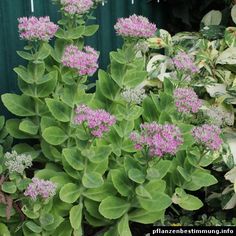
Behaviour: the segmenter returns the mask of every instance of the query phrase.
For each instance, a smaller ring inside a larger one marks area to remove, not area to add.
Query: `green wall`
[[[56,22],[59,16],[58,10],[55,5],[51,5],[51,0],[34,0],[35,13],[31,13],[30,0],[0,0],[0,86],[0,94],[7,92],[18,92],[17,85],[16,76],[12,69],[20,64],[26,63],[20,59],[16,54],[16,50],[22,50],[25,42],[19,39],[17,28],[17,18],[23,16],[31,16],[29,15],[42,16],[49,15],[52,21]],[[100,26],[99,32],[93,37],[88,39],[87,43],[100,51],[100,67],[105,69],[109,61],[109,51],[113,50],[121,45],[121,39],[116,36],[113,27],[117,18],[129,16],[129,15],[134,13],[146,16],[159,27],[163,27],[163,22],[164,14],[162,5],[154,1],[148,3],[148,0],[136,0],[134,5],[131,4],[131,0],[107,0],[106,6],[101,6],[96,10],[95,15],[97,18],[97,22]],[[6,113],[5,109],[0,104],[0,113]]]

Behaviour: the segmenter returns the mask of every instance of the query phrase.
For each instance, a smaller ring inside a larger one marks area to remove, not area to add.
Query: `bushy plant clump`
[[[175,60],[177,71],[174,79],[164,77],[162,88],[152,90],[147,82],[149,75],[146,68],[148,53],[146,38],[155,35],[156,27],[143,17],[134,15],[129,18],[118,20],[115,29],[125,40],[122,48],[110,53],[110,64],[107,71],[99,70],[95,93],[88,93],[89,86],[87,78],[95,73],[98,67],[98,51],[88,46],[84,46],[84,38],[93,35],[98,29],[98,25],[87,25],[87,20],[99,1],[60,1],[54,1],[61,5],[62,17],[57,26],[47,20],[40,34],[30,26],[32,19],[25,19],[24,27],[20,27],[20,34],[31,35],[23,38],[28,40],[28,46],[17,54],[29,62],[26,67],[20,66],[14,69],[18,76],[18,82],[22,95],[4,94],[2,98],[4,105],[17,117],[6,122],[6,129],[13,138],[26,141],[12,147],[12,152],[1,155],[1,193],[6,201],[0,202],[1,223],[0,232],[15,235],[90,235],[87,228],[93,229],[93,234],[108,236],[113,235],[130,236],[133,222],[144,224],[152,224],[156,222],[164,222],[168,213],[184,210],[193,211],[203,208],[206,196],[200,194],[210,186],[215,185],[218,181],[209,167],[216,159],[221,160],[223,151],[223,136],[220,128],[201,120],[202,102],[190,86],[190,82],[198,74],[198,68],[190,58],[179,58],[188,60],[185,69]],[[56,38],[53,47],[48,42],[54,33]],[[47,24],[53,25],[53,29],[58,28],[56,32],[48,31]],[[43,25],[44,20],[33,20]],[[185,99],[183,93],[188,95]]]

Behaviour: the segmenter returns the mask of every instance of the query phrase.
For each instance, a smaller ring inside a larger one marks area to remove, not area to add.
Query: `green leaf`
[[[200,169],[196,169],[191,175],[191,181],[187,182],[183,185],[183,188],[187,189],[191,191],[195,191],[203,187],[207,187],[216,184],[218,182],[216,178],[212,175],[207,172],[207,171]]]
[[[88,199],[85,199],[84,202],[86,209],[91,216],[97,219],[99,219],[103,221],[109,221],[103,217],[99,212],[98,210],[100,202],[92,201]]]
[[[18,67],[14,68],[14,71],[17,73],[18,77],[27,83],[32,84],[34,83],[34,81],[29,74],[27,70],[23,67]]]
[[[5,117],[4,116],[0,116],[0,130],[2,130],[4,126],[5,122]]]
[[[50,181],[54,182],[55,183],[56,183],[58,189],[60,189],[65,185],[68,183],[73,181],[73,179],[64,172],[61,172],[61,173],[57,175],[50,178]]]
[[[49,44],[45,43],[44,43],[39,50],[37,54],[37,59],[39,60],[43,60],[47,58],[50,54],[51,52],[51,48]]]
[[[112,101],[115,101],[116,96],[118,93],[120,89],[119,87],[105,71],[101,70],[99,70],[98,74],[99,80],[96,82],[99,84],[99,88],[100,88],[102,93],[104,96]]]
[[[103,200],[99,206],[99,211],[105,218],[112,219],[118,219],[128,211],[130,207],[130,205],[126,200],[113,196],[109,196]]]
[[[138,196],[146,198],[152,199],[152,197],[150,193],[146,190],[145,186],[141,185],[140,184],[137,188],[136,186],[135,192]]]
[[[118,231],[120,236],[132,236],[132,234],[129,227],[129,219],[127,214],[125,214],[121,219],[118,224]]]
[[[203,18],[201,22],[205,24],[204,25],[208,26],[213,25],[220,25],[222,18],[222,13],[219,11],[213,10],[209,12],[208,12]]]
[[[150,166],[147,170],[147,176],[146,178],[150,180],[155,179],[162,179],[168,172],[171,167],[172,163],[171,161],[167,160],[161,160],[156,164],[154,164],[151,168]]]
[[[45,140],[50,144],[55,145],[59,145],[65,142],[68,138],[68,137],[64,131],[61,128],[54,126],[47,128],[44,130],[42,135]]]
[[[32,135],[36,135],[38,132],[38,127],[39,129],[38,125],[37,125],[33,122],[31,120],[25,119],[24,121],[23,119],[19,126],[19,130],[23,131],[24,132]]]
[[[117,190],[122,196],[130,196],[128,195],[132,194],[132,185],[125,172],[123,169],[115,169],[110,171],[112,181],[114,186]]]
[[[125,65],[118,63],[111,58],[111,75],[112,79],[120,86],[121,89],[123,86],[123,80],[126,70],[126,65]]]
[[[224,38],[225,42],[228,46],[229,47],[236,47],[236,36],[235,38],[236,31],[236,27],[229,27],[227,28],[226,28],[225,32],[225,36]],[[235,8],[236,10],[236,7]]]
[[[34,55],[31,54],[23,51],[17,51],[17,54],[22,58],[29,61],[34,60]]]
[[[98,188],[88,189],[84,192],[83,193],[83,194],[86,198],[91,199],[91,200],[100,202],[107,197],[111,195],[115,195],[117,193],[115,189],[111,183],[107,182],[105,182],[102,186]]]
[[[136,210],[135,210],[130,213],[129,214],[129,220],[135,222],[143,224],[152,224],[165,217],[164,216],[165,211],[152,211],[154,212],[147,211],[143,209],[138,209]]]
[[[50,225],[54,223],[54,218],[52,214],[46,213],[41,213],[39,220],[42,227],[44,227]]]
[[[114,60],[121,64],[126,64],[127,62],[126,58],[125,57],[124,53],[118,51],[118,52],[113,51],[115,52],[110,52],[110,57]]]
[[[94,163],[98,163],[103,161],[109,157],[112,151],[112,148],[110,146],[100,145],[95,147],[94,147],[91,149],[94,153],[94,155],[88,156],[89,160]]]
[[[10,231],[9,231],[7,226],[5,224],[1,223],[0,223],[0,235],[5,236],[11,236],[11,235]]]
[[[89,173],[86,173],[83,175],[82,182],[84,186],[84,187],[89,188],[97,188],[103,185],[104,181],[102,177],[99,173],[93,172]]]
[[[236,5],[234,5],[231,10],[231,14],[233,22],[236,24]]]
[[[174,88],[174,87],[172,83],[169,79],[165,78],[163,84],[164,82],[164,92],[167,94],[172,96]]]
[[[19,130],[19,126],[21,122],[21,120],[19,119],[9,119],[8,121],[7,119],[6,126],[7,130],[12,137],[19,139],[27,139],[32,138],[32,135],[30,135],[24,132]]]
[[[38,234],[42,232],[42,228],[38,225],[36,224],[32,221],[27,221],[25,224],[29,230],[30,229],[32,232],[37,233],[38,233]]]
[[[56,214],[52,215],[54,219],[53,223],[48,225],[44,225],[43,228],[48,231],[55,231],[64,220],[64,218]]]
[[[146,210],[151,212],[154,211],[161,211],[166,209],[172,204],[172,200],[171,199],[167,194],[156,192],[156,193],[152,195],[152,199],[140,197],[137,198],[142,208]]]
[[[59,196],[62,201],[68,203],[74,203],[79,197],[81,193],[81,191],[78,185],[71,183],[67,183],[69,184],[64,185],[61,189],[59,193]]]
[[[58,71],[56,70],[52,70],[54,71],[51,71],[38,79],[37,78],[36,84],[39,85],[44,84],[52,80],[57,79],[58,75]]]
[[[58,120],[62,122],[69,122],[70,120],[71,110],[67,105],[60,101],[58,101],[55,99],[47,98],[46,101],[46,103],[52,115]]]
[[[159,115],[159,111],[158,111],[156,106],[152,99],[153,98],[147,97],[146,97],[143,102],[143,104],[142,102],[143,108],[144,110],[143,115],[146,121],[151,121],[149,122],[153,121],[158,120]]]
[[[24,116],[22,117],[29,116],[34,116],[35,114],[34,106],[34,102],[30,97],[23,95],[19,95],[7,93],[7,94],[2,95],[2,99],[3,103],[10,112],[18,116]]]
[[[144,183],[145,179],[145,175],[144,174],[141,170],[133,168],[129,170],[128,173],[128,177],[135,182],[140,184]]]
[[[2,191],[6,193],[12,194],[16,192],[17,188],[15,184],[12,182],[4,182],[1,187]]]
[[[56,71],[53,71],[47,74],[43,77],[45,81],[38,86],[37,87],[37,96],[40,97],[46,97],[50,95],[54,90],[56,86],[57,82],[58,74]]]
[[[54,232],[53,236],[71,236],[72,234],[73,229],[72,228],[69,221],[65,220]]]
[[[83,205],[81,204],[77,205],[76,205],[71,208],[69,215],[70,222],[73,229],[77,230],[77,229],[81,228],[82,216],[83,216],[82,212],[83,214]]]
[[[173,202],[183,208],[183,209],[191,211],[200,209],[203,205],[202,201],[198,198],[192,195],[186,193],[183,189],[179,188],[177,188],[173,197],[172,198]]]
[[[163,111],[162,111],[159,117],[158,123],[161,124],[172,123],[172,120],[170,116],[167,112]]]
[[[72,29],[67,31],[66,33],[65,31],[65,36],[69,39],[77,39],[81,37],[82,37],[82,36],[84,33],[85,28],[84,26],[80,26],[76,28],[74,28]]]
[[[63,150],[63,154],[66,160],[70,166],[76,170],[83,170],[84,168],[83,158],[81,154],[77,148],[66,148],[64,149]]]
[[[119,136],[122,138],[130,135],[130,134],[134,128],[134,120],[122,120],[122,121],[118,123],[115,125],[114,126],[115,129]]]
[[[31,183],[31,179],[25,178],[27,179],[23,179],[17,183],[17,188],[21,191],[25,190],[30,183]]]
[[[86,26],[84,31],[83,34],[85,36],[91,36],[95,34],[98,30],[99,29],[99,25],[88,25],[90,26]]]
[[[141,71],[131,70],[129,71],[128,71],[124,77],[123,82],[124,85],[128,87],[135,87],[137,86],[145,80],[147,76],[147,72],[145,71]]]

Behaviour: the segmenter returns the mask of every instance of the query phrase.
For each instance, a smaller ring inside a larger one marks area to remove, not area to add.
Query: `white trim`
[[[34,0],[31,0],[31,13],[34,13]]]
[[[134,4],[134,0],[131,0],[131,4],[133,5]]]

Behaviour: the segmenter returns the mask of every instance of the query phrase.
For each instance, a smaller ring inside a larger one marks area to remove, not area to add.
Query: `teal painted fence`
[[[56,22],[59,17],[58,8],[54,5],[52,5],[51,0],[34,0],[34,13],[31,12],[31,0],[0,0],[0,86],[0,94],[7,92],[17,92],[17,85],[16,76],[12,69],[20,64],[25,64],[16,54],[16,50],[22,50],[25,42],[19,39],[17,28],[17,18],[23,16],[29,16],[33,15],[38,16],[42,16],[49,15],[52,21]],[[107,3],[103,6],[101,6],[96,10],[95,15],[97,18],[96,23],[100,25],[100,28],[97,34],[93,37],[88,39],[87,43],[100,51],[100,67],[105,68],[109,62],[109,52],[120,46],[121,42],[120,38],[116,37],[113,27],[117,18],[127,16],[134,13],[146,16],[153,22],[155,22],[159,27],[163,26],[164,13],[162,4],[158,4],[157,1],[148,2],[147,0],[135,0],[133,5],[131,0],[107,0]],[[5,114],[5,110],[0,104],[0,112]]]

